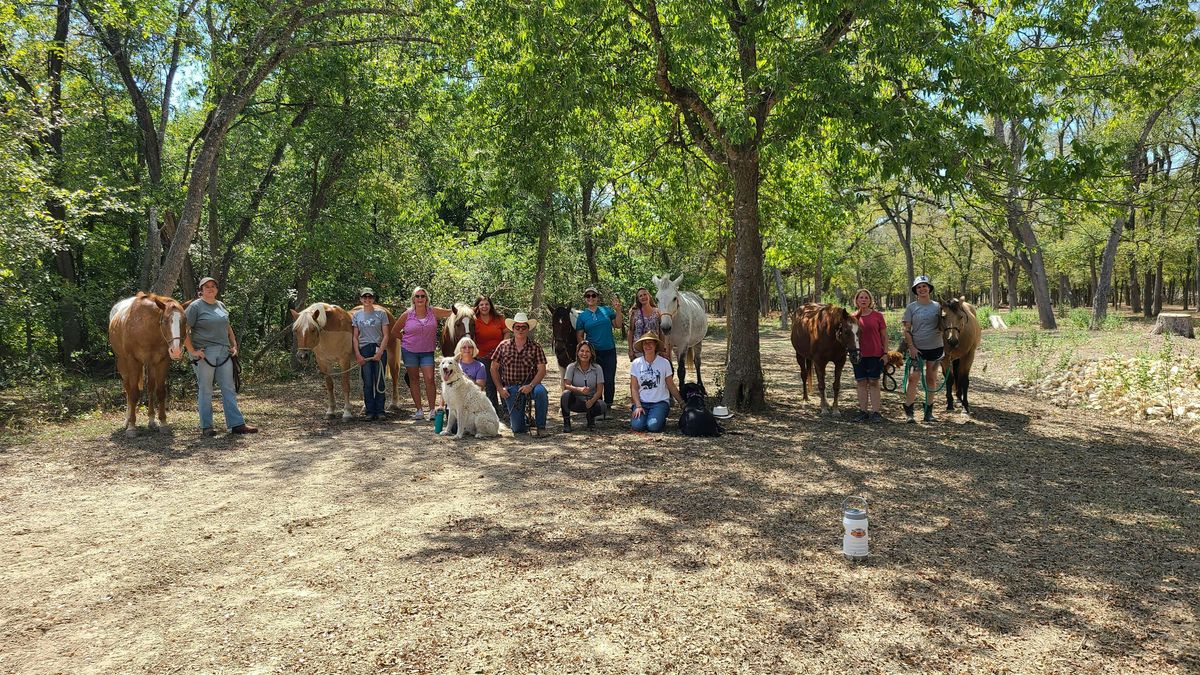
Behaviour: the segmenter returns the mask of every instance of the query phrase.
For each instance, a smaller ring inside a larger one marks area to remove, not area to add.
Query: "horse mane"
[[[309,329],[323,329],[327,322],[328,316],[328,312],[332,310],[332,306],[317,301],[299,312],[294,323],[294,327]],[[318,314],[315,319],[312,315],[314,311]]]
[[[154,294],[142,291],[139,291],[133,298],[135,302],[136,302],[142,299],[148,299],[161,306],[179,305],[182,309],[182,304],[173,297]]]

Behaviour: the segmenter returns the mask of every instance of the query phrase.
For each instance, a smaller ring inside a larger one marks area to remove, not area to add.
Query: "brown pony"
[[[474,338],[474,309],[469,305],[461,303],[455,303],[451,310],[451,315],[445,319],[440,339],[440,344],[443,357],[453,357],[458,343],[465,335]]]
[[[292,310],[292,328],[299,360],[305,364],[311,356],[315,356],[318,367],[324,376],[327,395],[326,418],[336,417],[333,375],[341,374],[344,403],[342,419],[353,419],[350,403],[349,373],[358,366],[354,354],[352,326],[351,321],[353,313],[335,305],[324,303],[315,303],[301,311]],[[394,344],[389,346],[388,369],[391,378],[392,410],[397,409],[397,390],[399,350]],[[390,324],[393,316],[385,309]]]
[[[969,375],[981,337],[981,328],[974,307],[962,297],[942,301],[939,323],[945,347],[945,357],[942,363],[947,370],[946,396],[947,400],[947,411],[954,411],[955,392],[965,414],[970,415],[968,399]]]
[[[167,376],[170,360],[181,358],[183,342],[187,328],[183,305],[172,298],[140,292],[135,296],[118,301],[110,310],[108,331],[109,341],[116,360],[126,397],[127,407],[125,434],[129,437],[137,436],[136,413],[145,370],[149,429],[167,432],[166,416]]]
[[[831,415],[837,411],[841,375],[848,354],[853,365],[859,362],[859,321],[844,308],[832,304],[822,305],[810,303],[801,307],[793,314],[791,339],[801,371],[804,401],[809,400],[808,391],[812,371],[816,369],[817,383],[821,398],[819,414],[824,415],[828,406],[825,390],[825,372],[827,364],[832,361],[835,367],[832,396],[833,402],[829,411]]]

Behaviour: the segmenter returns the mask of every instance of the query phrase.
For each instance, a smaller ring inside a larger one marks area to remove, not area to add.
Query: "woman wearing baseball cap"
[[[234,365],[230,360],[238,354],[237,342],[230,323],[228,310],[222,302],[216,299],[219,290],[216,279],[204,276],[199,282],[200,297],[189,304],[185,312],[188,328],[184,343],[193,363],[198,385],[198,400],[201,434],[206,437],[215,436],[212,401],[214,381],[220,386],[226,427],[234,434],[256,434],[258,429],[247,424],[237,404],[235,386]]]

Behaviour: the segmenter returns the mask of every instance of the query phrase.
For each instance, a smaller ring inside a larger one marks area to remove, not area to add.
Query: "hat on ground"
[[[633,346],[635,350],[640,351],[643,342],[653,340],[656,344],[656,349],[660,352],[663,348],[663,344],[661,338],[653,331],[648,331],[635,341]]]
[[[930,293],[932,294],[934,290],[934,286],[927,275],[920,275],[915,277],[910,288],[915,293],[916,285],[925,284],[930,287]]]
[[[211,282],[219,286],[216,279],[210,276],[202,277],[197,284],[197,288],[202,288],[206,283]]]
[[[520,323],[528,324],[530,331],[537,327],[538,321],[535,319],[528,319],[526,312],[517,312],[513,318],[509,319],[505,319],[506,328],[511,331],[514,325]]]
[[[730,419],[733,415],[724,405],[718,405],[713,408],[712,412],[713,416],[719,419]]]
[[[359,292],[359,297],[368,296],[368,295],[373,298],[377,297],[373,289],[369,287],[362,287]]]

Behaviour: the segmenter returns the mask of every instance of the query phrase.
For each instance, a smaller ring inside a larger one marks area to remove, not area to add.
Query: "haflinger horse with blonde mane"
[[[137,436],[136,412],[144,377],[150,430],[169,431],[166,421],[167,376],[170,361],[181,358],[187,326],[183,305],[173,298],[140,292],[136,295],[119,301],[110,309],[108,329],[109,342],[116,359],[126,397],[127,407],[125,431],[127,437]]]
[[[464,337],[474,337],[474,322],[475,314],[472,306],[462,303],[455,303],[451,309],[451,314],[444,321],[440,339],[440,345],[443,357],[453,357],[459,341]]]
[[[348,311],[336,305],[317,302],[300,311],[292,310],[292,327],[298,358],[303,364],[311,356],[315,358],[318,367],[324,376],[327,395],[326,418],[334,418],[336,414],[333,375],[341,374],[344,403],[342,418],[348,420],[353,418],[350,400],[350,372],[358,367],[355,357],[351,319],[355,311]],[[398,397],[399,349],[397,344],[389,345],[387,370],[391,378],[392,411],[398,409]],[[393,319],[392,314],[385,309],[390,326]]]
[[[704,300],[697,293],[678,290],[683,277],[682,273],[678,278],[671,280],[668,274],[660,278],[656,275],[651,278],[657,289],[656,300],[660,313],[660,326],[663,336],[672,346],[678,356],[677,385],[682,386],[685,381],[686,363],[690,356],[696,371],[696,382],[702,385],[700,369],[702,342],[707,333],[708,321]]]
[[[968,400],[969,377],[974,358],[981,338],[981,328],[974,307],[962,297],[942,301],[939,323],[945,348],[945,356],[942,363],[946,371],[946,385],[947,411],[955,410],[954,399],[956,395],[966,416],[971,415]]]

